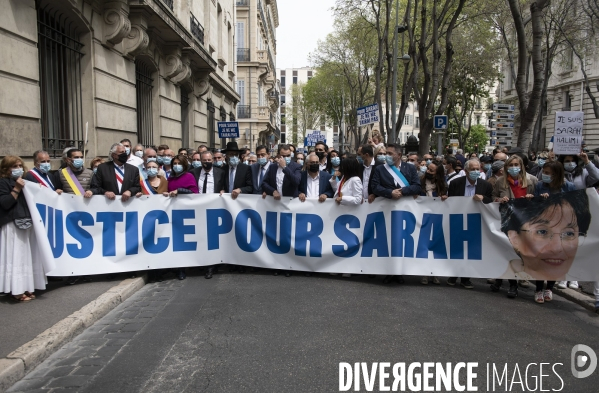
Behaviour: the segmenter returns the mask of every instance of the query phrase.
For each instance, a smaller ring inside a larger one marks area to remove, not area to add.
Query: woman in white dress
[[[41,260],[34,255],[31,246],[36,243],[36,239],[29,210],[22,190],[26,186],[23,177],[25,168],[22,159],[16,156],[5,156],[0,163],[0,293],[10,293],[13,299],[20,302],[27,302],[35,298],[34,291],[38,289],[43,290],[46,286],[46,279]]]

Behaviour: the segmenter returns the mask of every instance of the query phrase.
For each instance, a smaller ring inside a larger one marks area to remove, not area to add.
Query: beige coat
[[[506,181],[506,177],[499,177],[496,182],[493,189],[493,200],[500,199],[506,196],[511,199],[515,198],[510,186]],[[527,173],[527,189],[526,194],[534,194],[536,183],[537,185],[538,180],[537,178]]]

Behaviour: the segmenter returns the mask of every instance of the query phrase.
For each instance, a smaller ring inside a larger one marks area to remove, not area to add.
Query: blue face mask
[[[238,157],[234,156],[229,158],[229,164],[234,167],[235,167],[239,164],[240,160]]]
[[[386,161],[386,155],[378,155],[377,157],[377,161],[381,163],[385,163]]]
[[[183,170],[183,166],[179,164],[173,166],[173,171],[174,169],[175,173],[181,173]]]
[[[153,157],[150,157],[146,159],[146,163],[153,162],[157,162],[157,158]]]
[[[291,153],[290,157],[293,158],[295,156],[293,151],[292,153],[291,151]]]
[[[303,166],[304,164],[304,160],[300,159],[299,158],[296,162],[300,165]]]
[[[552,176],[550,175],[542,174],[542,181],[545,183],[551,183],[552,179]]]
[[[192,165],[194,168],[198,168],[201,167],[202,164],[201,161],[192,161]]]
[[[384,156],[386,157],[386,162],[389,166],[393,166],[395,165],[394,160],[392,156],[386,155],[388,156]]]
[[[128,156],[130,153],[130,148],[125,148],[125,151]]]
[[[340,165],[340,161],[341,161],[339,157],[333,157],[332,159],[331,157],[331,162],[334,167],[335,165],[335,167]]]
[[[429,165],[432,163],[432,160],[428,159],[430,160],[426,160],[426,164]]]
[[[511,176],[515,177],[518,176],[521,170],[521,168],[519,167],[510,167],[509,169],[508,167],[508,172]]]
[[[16,179],[22,177],[23,173],[24,172],[22,168],[17,168],[19,169],[15,169],[11,170],[11,175],[13,179]]]
[[[485,171],[486,171],[490,170],[492,165],[490,164],[485,164],[484,167]]]
[[[51,168],[51,164],[49,163],[40,163],[40,171],[44,173],[48,173],[49,172]]]
[[[480,172],[477,170],[473,170],[469,172],[468,175],[471,180],[476,181],[480,176]]]
[[[156,168],[149,168],[148,167],[147,172],[148,177],[156,177],[158,173],[158,169]]]
[[[364,162],[363,158],[360,156],[355,157],[357,158],[358,163],[363,164]]]
[[[222,167],[223,165],[223,161],[214,161],[213,165],[217,167]]]
[[[547,160],[542,159],[538,159],[537,161],[537,165],[538,163],[539,167],[543,167],[545,165],[546,161]]]
[[[420,172],[425,173],[427,171],[427,167],[425,166],[420,166],[419,168]]]
[[[163,164],[169,166],[171,164],[172,160],[172,158],[170,157],[166,157],[165,155],[162,160]]]
[[[135,152],[135,156],[136,156],[140,158],[142,158],[144,153],[142,152],[144,151],[137,151]]]
[[[73,167],[79,169],[83,166],[84,160],[82,158],[78,158],[73,160]]]
[[[285,157],[286,166],[287,164],[288,166],[291,162],[291,157]]]
[[[258,158],[257,162],[258,162],[260,166],[265,166],[268,161],[266,157],[262,157]]]
[[[157,156],[156,161],[158,164],[162,164],[164,163],[163,156]]]
[[[577,164],[574,162],[567,162],[569,163],[564,163],[564,168],[565,170],[570,172],[574,170],[576,168]]]
[[[97,167],[94,167],[93,169],[93,173],[96,174],[97,172]]]

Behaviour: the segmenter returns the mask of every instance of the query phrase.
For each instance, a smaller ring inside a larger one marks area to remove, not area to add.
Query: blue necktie
[[[258,187],[259,189],[263,180],[264,172],[264,168],[260,168],[259,183]]]
[[[230,170],[229,181],[229,193],[232,193],[233,188],[234,184],[234,173],[233,169]]]

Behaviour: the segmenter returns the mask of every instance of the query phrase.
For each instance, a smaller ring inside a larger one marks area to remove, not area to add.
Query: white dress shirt
[[[473,197],[475,194],[475,190],[477,182],[477,181],[473,184],[472,185],[468,179],[466,181],[464,196]]]
[[[203,192],[203,186],[206,175],[208,176],[206,190],[206,194],[209,194],[214,193],[214,180],[213,171],[212,169],[208,172],[202,169],[200,176],[199,175],[198,185],[199,193],[202,194]]]
[[[281,196],[283,194],[282,189],[284,177],[283,168],[280,166],[278,166],[276,176],[276,180],[277,190]]]
[[[359,177],[355,176],[345,181],[341,189],[342,199],[340,203],[342,205],[360,205],[363,201],[363,187],[362,182]],[[339,188],[335,193],[335,199],[339,193]]]
[[[320,163],[319,166],[320,164],[319,170],[322,171],[326,171],[327,163],[328,165],[328,161],[325,157],[324,163]]]
[[[230,190],[233,186],[234,188],[234,181],[236,173],[236,171],[237,167],[229,166],[229,172],[228,174],[230,183],[229,186]],[[225,191],[229,192],[231,191],[227,190]],[[231,182],[231,178],[233,181],[233,182]]]
[[[363,176],[363,196],[365,200],[368,199],[368,184],[372,169],[374,166],[374,158],[369,165],[370,166],[364,165]]]
[[[320,194],[319,186],[320,180],[320,171],[315,178],[312,178],[309,173],[307,176],[307,190],[306,197],[311,199],[312,198],[316,199],[319,198]]]

